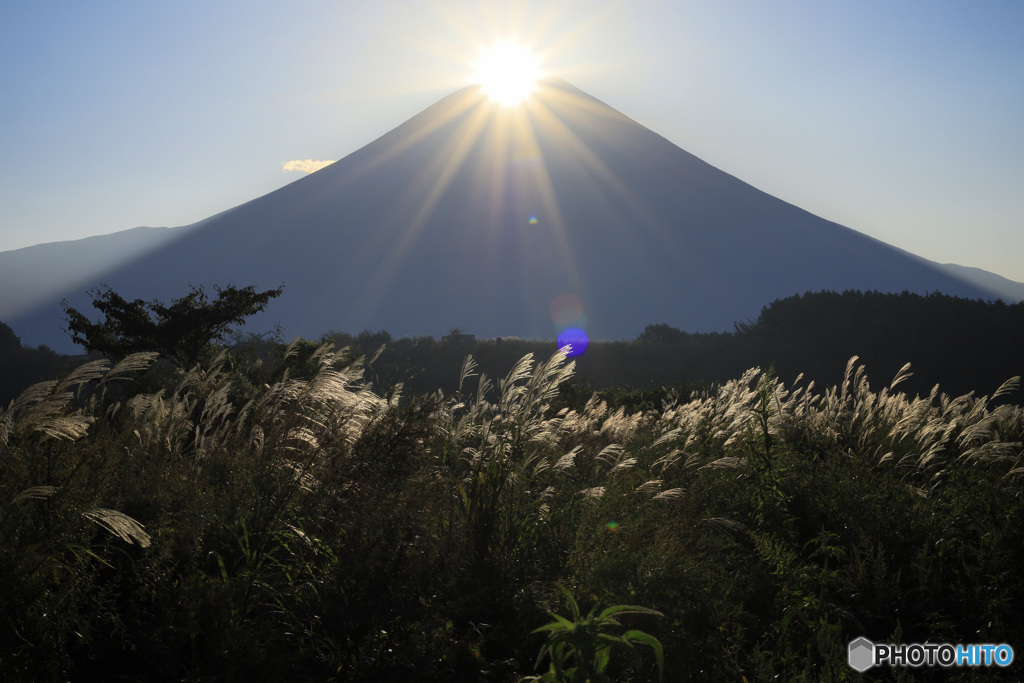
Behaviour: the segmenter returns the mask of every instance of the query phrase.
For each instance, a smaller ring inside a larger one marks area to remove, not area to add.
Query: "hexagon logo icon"
[[[862,673],[873,666],[874,662],[874,643],[863,637],[859,637],[849,643],[848,656],[848,663],[850,667],[857,671]]]

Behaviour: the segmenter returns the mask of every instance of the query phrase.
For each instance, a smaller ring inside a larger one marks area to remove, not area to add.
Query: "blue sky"
[[[186,225],[280,187],[301,175],[281,168],[290,159],[337,159],[366,144],[466,82],[479,47],[512,37],[544,54],[546,68],[721,169],[777,197],[926,258],[984,268],[1024,282],[1024,40],[1024,2],[680,1],[406,2],[64,2],[0,0],[0,250],[136,227]]]

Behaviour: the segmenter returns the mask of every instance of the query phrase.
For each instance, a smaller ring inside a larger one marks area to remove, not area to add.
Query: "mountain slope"
[[[11,315],[22,309],[31,308],[65,294],[69,288],[79,285],[87,288],[93,286],[95,280],[121,265],[154,250],[175,237],[173,229],[140,227],[114,233],[73,240],[41,244],[0,253],[0,312],[4,315]]]
[[[993,293],[1006,302],[1024,301],[1024,283],[1016,282],[997,274],[973,267],[968,267],[955,264],[940,264],[938,267],[955,278],[972,284],[980,288]]]
[[[715,168],[566,83],[552,79],[522,108],[501,109],[471,87],[450,95],[377,140],[332,165],[269,194],[172,233],[174,238],[122,265],[90,276],[91,284],[105,283],[129,298],[169,300],[186,292],[188,284],[285,285],[285,294],[253,323],[256,330],[282,325],[286,335],[315,336],[327,330],[386,329],[396,335],[443,333],[456,326],[476,335],[555,337],[560,325],[582,326],[593,338],[634,338],[647,324],[663,322],[691,331],[721,330],[754,316],[771,300],[817,289],[939,292],[973,298],[993,298],[993,292],[953,276],[933,264],[774,198]],[[89,305],[82,278],[27,310],[0,309],[0,320],[6,319],[26,343],[59,344],[59,301],[62,295],[76,308]]]

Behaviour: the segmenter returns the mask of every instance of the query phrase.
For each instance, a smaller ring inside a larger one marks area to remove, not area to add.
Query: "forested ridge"
[[[726,381],[753,366],[772,367],[779,377],[792,382],[798,374],[822,384],[839,382],[845,361],[856,354],[875,376],[891,376],[906,363],[912,363],[913,373],[903,388],[910,393],[928,393],[937,383],[944,392],[958,394],[997,387],[1008,377],[1024,374],[1024,355],[1019,352],[1020,340],[1024,339],[1024,303],[985,302],[941,295],[895,294],[849,291],[808,293],[774,301],[754,321],[739,321],[731,333],[689,333],[665,324],[651,324],[632,341],[592,341],[584,355],[578,358],[574,384],[584,389],[655,391],[662,386],[692,387]],[[359,333],[329,332],[321,338],[371,357],[383,345],[384,351],[367,370],[367,376],[381,388],[402,382],[410,394],[454,390],[459,366],[467,353],[472,353],[486,372],[496,376],[527,352],[542,357],[554,352],[555,342],[513,338],[452,341],[426,336],[395,339],[386,331],[364,331]],[[12,330],[0,322],[0,403],[5,403],[30,384],[44,380],[85,360],[85,356],[62,356],[46,348],[23,348]],[[288,341],[270,334],[235,337],[235,345],[267,358]]]
[[[963,299],[941,295],[894,294],[850,292],[809,293],[775,301],[763,309],[757,320],[738,322],[734,331],[726,333],[688,333],[664,324],[651,324],[633,341],[593,342],[577,360],[576,383],[598,389],[654,390],[663,385],[695,386],[727,381],[753,366],[772,367],[779,378],[791,382],[800,374],[820,385],[839,383],[846,360],[856,354],[874,376],[891,377],[908,361],[914,372],[902,388],[909,393],[927,394],[936,384],[950,394],[993,390],[1010,376],[1024,375],[1024,356],[1019,350],[1024,334],[1024,305]],[[351,346],[371,355],[383,343],[389,348],[371,367],[368,375],[384,385],[402,380],[413,393],[452,388],[463,356],[472,352],[484,370],[496,376],[527,351],[542,356],[552,353],[554,343],[513,339],[446,342],[428,337],[393,339],[385,332],[327,335],[339,346]]]

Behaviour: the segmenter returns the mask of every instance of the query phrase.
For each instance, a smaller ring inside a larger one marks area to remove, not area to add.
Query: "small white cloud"
[[[319,170],[335,162],[332,160],[319,160],[305,159],[303,160],[293,160],[283,163],[283,171],[298,171],[307,173],[311,173]]]

